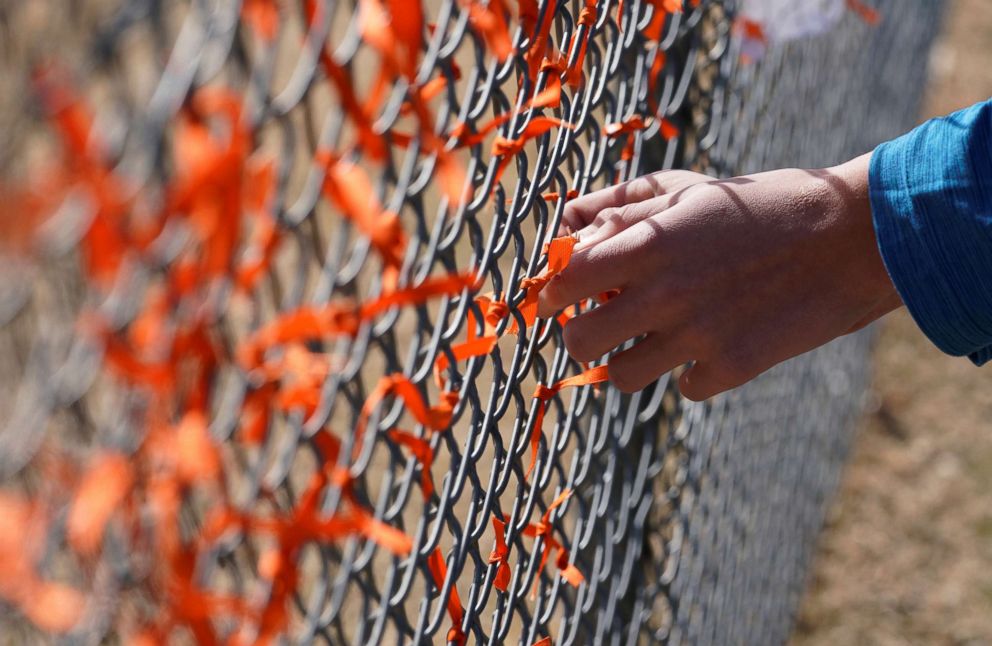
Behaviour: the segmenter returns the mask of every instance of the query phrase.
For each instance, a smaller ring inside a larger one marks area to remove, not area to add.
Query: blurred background
[[[839,493],[828,516],[793,639],[793,644],[992,644],[992,369],[976,369],[969,361],[945,356],[928,343],[903,309],[883,320],[874,358],[874,391],[872,404],[860,430]],[[987,0],[954,0],[949,3],[942,34],[932,53],[924,118],[946,114],[992,96],[992,3]]]

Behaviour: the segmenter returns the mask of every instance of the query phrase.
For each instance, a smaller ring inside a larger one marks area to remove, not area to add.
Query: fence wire
[[[532,299],[568,256],[568,240],[551,241],[568,199],[657,169],[690,168],[724,176],[784,165],[824,166],[866,151],[914,123],[940,3],[877,2],[883,21],[871,26],[852,13],[825,36],[769,46],[761,62],[745,61],[734,2],[460,0],[104,1],[10,3],[0,8],[4,60],[0,83],[0,200],[4,203],[0,314],[0,629],[15,642],[391,643],[766,644],[786,641],[824,508],[837,480],[866,387],[869,333],[856,334],[775,368],[744,388],[697,406],[680,399],[669,376],[630,397],[602,382],[602,369],[571,361],[561,342],[561,328],[586,302],[548,321],[536,318]]]

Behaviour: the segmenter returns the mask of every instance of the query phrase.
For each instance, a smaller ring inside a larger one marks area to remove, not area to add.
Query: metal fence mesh
[[[567,262],[567,244],[546,249],[569,198],[654,170],[685,167],[726,175],[785,165],[819,166],[842,161],[913,125],[940,5],[930,1],[907,11],[894,0],[877,3],[885,20],[871,27],[850,14],[829,35],[771,48],[760,63],[742,63],[732,2],[548,2],[359,0],[118,2],[13,3],[0,8],[4,50],[0,152],[4,245],[0,289],[0,479],[0,628],[15,641],[63,641],[414,643],[779,643],[786,640],[826,500],[836,483],[867,381],[868,333],[845,338],[774,369],[751,384],[701,406],[682,401],[668,377],[630,397],[604,383],[570,386],[567,377],[602,375],[569,359],[560,340],[566,315],[536,320],[531,302],[556,263]]]

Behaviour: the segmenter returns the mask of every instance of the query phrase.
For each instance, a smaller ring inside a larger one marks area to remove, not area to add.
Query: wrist
[[[892,303],[892,310],[901,303],[897,291],[885,267],[879,248],[873,220],[869,192],[869,170],[872,153],[866,153],[849,161],[825,170],[824,174],[827,182],[831,185],[843,234],[848,240],[849,260],[857,265],[862,285],[881,302]]]

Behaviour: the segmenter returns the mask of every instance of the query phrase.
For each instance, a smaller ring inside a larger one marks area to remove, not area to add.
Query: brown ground
[[[875,358],[875,411],[866,418],[839,495],[828,518],[793,642],[794,646],[866,644],[992,644],[992,366],[977,370],[966,360],[947,357],[929,345],[904,310],[884,321]],[[992,0],[954,0],[931,66],[932,78],[925,116],[945,113],[992,96]]]

